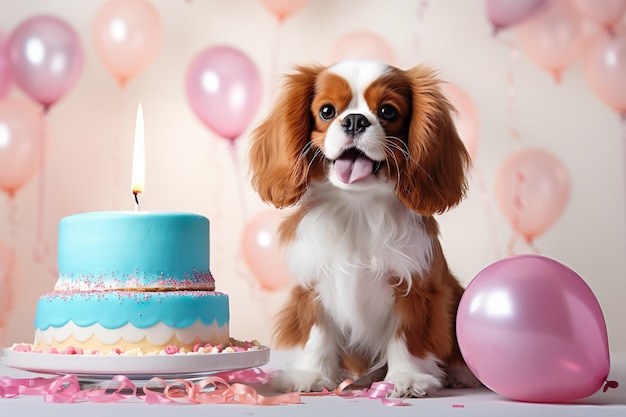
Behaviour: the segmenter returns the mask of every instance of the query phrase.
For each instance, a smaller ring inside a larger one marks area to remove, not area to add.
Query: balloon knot
[[[609,388],[610,389],[613,389],[618,388],[619,384],[617,381],[611,380],[612,381],[606,380],[604,385],[603,392],[607,392]]]

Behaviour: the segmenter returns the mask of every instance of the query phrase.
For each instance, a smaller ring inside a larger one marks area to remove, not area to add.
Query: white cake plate
[[[8,348],[3,348],[1,359],[3,364],[9,367],[31,372],[60,375],[73,374],[82,379],[91,380],[98,380],[109,379],[116,375],[123,375],[133,380],[146,380],[156,377],[167,379],[184,378],[188,379],[201,378],[209,374],[239,370],[265,365],[269,361],[270,351],[269,347],[264,347],[257,350],[251,350],[240,352],[205,354],[150,355],[140,356],[108,356],[52,354],[29,352],[18,352]]]

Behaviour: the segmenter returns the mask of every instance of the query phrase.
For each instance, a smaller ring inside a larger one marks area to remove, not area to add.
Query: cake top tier
[[[109,211],[75,214],[62,218],[59,224],[58,259],[59,277],[54,291],[73,291],[122,289],[171,290],[193,289],[214,290],[214,281],[209,269],[209,221],[206,217],[192,213],[162,212]]]

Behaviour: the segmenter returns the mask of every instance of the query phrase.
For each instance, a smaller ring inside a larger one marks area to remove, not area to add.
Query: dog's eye
[[[398,112],[396,108],[390,105],[383,105],[379,110],[379,117],[386,121],[392,121],[396,120],[398,116]]]
[[[320,110],[319,114],[322,120],[328,120],[332,119],[335,115],[336,113],[335,107],[331,105],[324,105]]]

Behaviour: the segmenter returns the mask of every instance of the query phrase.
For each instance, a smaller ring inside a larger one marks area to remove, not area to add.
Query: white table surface
[[[67,404],[44,403],[42,396],[22,396],[0,400],[0,416],[56,416],[61,414],[65,417],[80,416],[101,417],[138,416],[142,413],[149,413],[150,417],[180,415],[205,417],[215,413],[220,416],[310,416],[314,417],[339,416],[419,416],[426,417],[449,416],[469,417],[504,416],[555,416],[580,417],[626,416],[626,353],[611,354],[611,371],[608,379],[618,381],[620,386],[605,393],[599,392],[589,397],[567,404],[535,404],[510,401],[486,389],[469,389],[443,390],[431,397],[405,400],[410,405],[402,407],[391,407],[383,405],[381,401],[366,398],[348,399],[334,396],[314,397],[302,397],[303,404],[269,406],[229,405],[150,405],[137,401],[102,404],[86,402]],[[290,356],[289,352],[273,351],[269,363],[262,368],[266,370],[278,370],[283,368]],[[44,376],[10,368],[0,363],[0,376],[18,378]],[[261,394],[269,396],[273,394],[268,385],[250,384]]]

